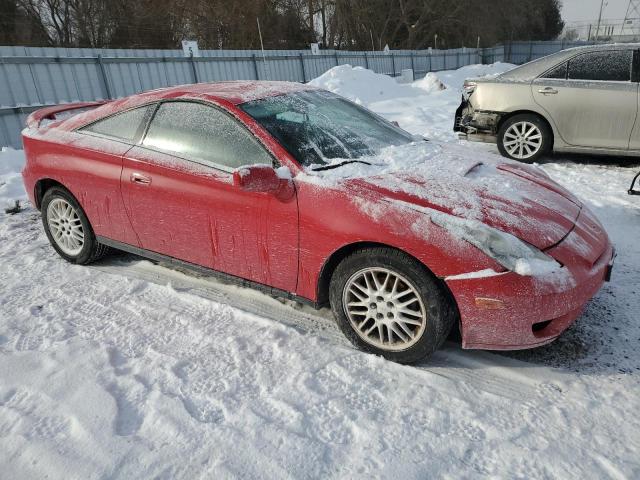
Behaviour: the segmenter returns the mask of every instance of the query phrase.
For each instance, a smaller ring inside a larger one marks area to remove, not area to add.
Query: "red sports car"
[[[459,326],[463,348],[520,349],[545,344],[560,336],[609,276],[615,251],[599,221],[576,197],[554,182],[541,170],[453,144],[432,142],[412,136],[369,111],[334,94],[305,85],[276,82],[225,82],[182,86],[156,90],[105,103],[63,105],[39,110],[30,116],[23,136],[27,162],[22,176],[33,204],[41,210],[45,232],[55,250],[71,263],[86,264],[99,259],[109,247],[212,272],[273,294],[322,306],[329,303],[345,335],[358,347],[402,363],[426,358],[440,346],[454,326]]]

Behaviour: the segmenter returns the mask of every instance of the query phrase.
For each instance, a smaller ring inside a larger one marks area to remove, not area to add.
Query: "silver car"
[[[454,129],[466,139],[496,143],[502,155],[522,162],[533,162],[548,151],[622,155],[640,155],[640,124],[637,120],[638,110],[639,52],[640,44],[617,44],[573,48],[533,61],[493,78],[468,80],[464,83],[462,105],[457,109]]]

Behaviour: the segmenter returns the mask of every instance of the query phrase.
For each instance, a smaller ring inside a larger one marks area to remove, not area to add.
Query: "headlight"
[[[433,209],[401,201],[395,200],[394,204],[428,215],[433,223],[442,227],[456,237],[460,238],[475,246],[488,256],[507,269],[523,276],[538,276],[550,274],[562,268],[561,264],[554,259],[537,248],[512,235],[489,226],[479,221],[456,217]]]
[[[456,236],[472,244],[505,268],[509,270],[524,276],[533,276],[544,275],[554,272],[562,267],[557,261],[537,248],[525,242],[510,234],[488,226],[478,221],[463,219],[438,212],[431,214],[431,220],[436,224],[448,230]]]

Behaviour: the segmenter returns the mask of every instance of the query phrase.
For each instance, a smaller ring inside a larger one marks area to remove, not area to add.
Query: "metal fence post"
[[[32,63],[28,65],[32,79],[38,100],[40,104],[44,104],[43,98],[40,91],[40,88],[38,79],[34,72]]]
[[[392,76],[396,77],[396,69],[395,60],[393,52],[390,52],[392,63],[392,67],[393,71]]]
[[[366,69],[369,69],[369,61],[368,56],[366,50],[364,53],[365,63]]]
[[[412,51],[410,54],[411,68],[413,72],[414,77],[415,79],[415,70],[414,59],[414,55]]]
[[[260,78],[258,66],[255,52],[252,56],[253,63],[256,80],[260,80]]]
[[[337,51],[334,50],[334,54],[336,65],[337,66],[339,66],[339,62],[338,55]]]
[[[300,63],[302,72],[303,82],[306,83],[306,72],[304,60],[304,55],[301,51],[299,55],[300,61]]]
[[[101,79],[103,84],[107,99],[111,99],[113,98],[108,80],[106,73],[105,67],[102,59],[102,55],[100,53],[96,58],[100,73],[101,73]]]
[[[430,52],[427,56],[429,61],[428,66],[428,68],[427,73],[432,71],[432,61],[431,54]]]
[[[194,59],[193,53],[190,53],[189,59],[192,69],[192,71],[194,83],[199,83],[197,71]]]

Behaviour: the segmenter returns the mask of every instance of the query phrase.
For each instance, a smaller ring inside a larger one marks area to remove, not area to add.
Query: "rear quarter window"
[[[80,131],[92,133],[128,142],[133,142],[138,135],[153,107],[152,105],[147,105],[110,116],[102,120],[97,121],[78,130]]]
[[[567,66],[568,68],[567,62],[565,62],[549,70],[542,75],[541,78],[548,79],[567,79]]]

